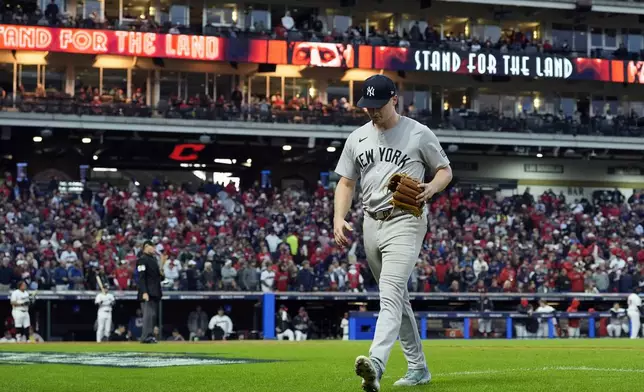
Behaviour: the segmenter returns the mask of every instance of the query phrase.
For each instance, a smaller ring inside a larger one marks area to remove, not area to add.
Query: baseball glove
[[[418,217],[422,215],[424,203],[423,201],[417,201],[416,198],[423,190],[419,185],[421,182],[403,173],[395,173],[390,179],[387,187],[393,194],[393,198],[391,202],[395,207],[398,207]]]

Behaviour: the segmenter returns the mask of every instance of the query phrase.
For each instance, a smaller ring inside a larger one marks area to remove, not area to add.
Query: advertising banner
[[[438,50],[429,50],[383,46],[356,46],[336,43],[316,42],[289,42],[280,40],[233,38],[180,34],[176,35],[126,31],[54,28],[38,26],[0,25],[0,49],[45,51],[88,54],[102,54],[165,58],[205,61],[223,61],[272,64],[281,65],[286,64],[335,68],[355,68],[400,71],[421,71],[497,77],[522,77],[534,79],[543,78],[638,83],[644,81],[644,62],[583,58],[574,58],[548,54],[532,54],[489,52],[465,52]]]

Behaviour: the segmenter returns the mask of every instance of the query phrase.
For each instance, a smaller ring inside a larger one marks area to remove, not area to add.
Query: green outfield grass
[[[88,352],[100,360],[113,353],[139,352],[158,353],[173,357],[194,356],[201,358],[236,358],[278,360],[278,362],[218,365],[178,366],[158,368],[122,368],[98,366],[51,364],[0,364],[0,391],[21,392],[74,392],[78,391],[105,392],[270,392],[329,392],[360,391],[360,381],[354,374],[353,363],[356,356],[368,352],[369,342],[319,341],[300,342],[254,341],[240,342],[162,343],[156,345],[126,344],[89,344],[73,343],[5,345],[0,346],[0,362],[6,361],[11,352],[31,352],[70,353],[77,357]],[[413,391],[530,391],[629,392],[644,391],[644,340],[611,339],[590,339],[585,340],[518,341],[444,340],[423,342],[434,380],[428,385],[410,389]],[[406,371],[406,365],[398,344],[393,352],[382,385],[382,391],[399,390],[391,384]],[[37,354],[31,358],[48,358],[47,354]]]

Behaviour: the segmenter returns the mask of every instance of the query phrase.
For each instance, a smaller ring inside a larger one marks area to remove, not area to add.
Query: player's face
[[[367,111],[371,119],[375,125],[382,125],[386,123],[397,113],[395,109],[397,102],[397,97],[395,96],[389,100],[389,102],[382,107],[377,109],[372,108],[368,108]]]

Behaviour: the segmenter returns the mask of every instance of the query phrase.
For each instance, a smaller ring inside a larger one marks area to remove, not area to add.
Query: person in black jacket
[[[529,319],[532,315],[533,309],[529,303],[527,299],[522,299],[520,303],[517,308],[517,312],[525,318],[517,318],[513,320],[515,325],[516,337],[520,339],[528,338],[527,331],[527,326]]]
[[[156,324],[158,305],[162,297],[161,286],[161,282],[163,278],[159,264],[156,257],[156,250],[154,244],[150,241],[146,241],[143,246],[143,251],[141,256],[137,261],[137,269],[139,277],[138,282],[138,300],[140,301],[143,314],[143,325],[141,339],[141,343],[157,343],[156,339],[153,334],[154,327]]]

